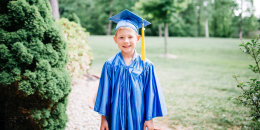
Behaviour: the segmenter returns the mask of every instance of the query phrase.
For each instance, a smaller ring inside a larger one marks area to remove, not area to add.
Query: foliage
[[[176,17],[180,19],[181,18],[183,19],[183,21],[177,22],[174,23],[184,24],[185,25],[183,29],[185,33],[184,36],[197,36],[196,25],[196,20],[197,16],[196,11],[196,6],[193,2],[189,3],[187,9],[184,10],[180,12],[180,15],[181,17]],[[178,32],[177,34],[173,34],[174,36],[179,34]],[[177,31],[177,30],[176,28],[175,30]],[[171,28],[170,31],[172,30]],[[178,29],[178,31],[179,30],[181,29]]]
[[[170,23],[173,23],[173,25],[176,25],[173,22],[172,17],[182,10],[184,5],[186,5],[182,3],[186,0],[146,0],[141,0],[143,1],[139,1],[136,5],[136,8],[142,12],[142,13],[147,15],[151,17],[151,19],[155,19],[159,24],[164,24],[164,37],[165,51],[165,55],[168,55],[168,45],[169,27]],[[182,32],[181,26],[171,26],[170,27],[180,31],[178,32]],[[181,20],[174,20],[176,23],[176,24]],[[177,24],[180,25],[182,24]],[[177,18],[176,16],[175,18]],[[181,23],[183,23],[182,21]],[[182,33],[181,35],[183,35]]]
[[[236,4],[234,0],[218,0],[213,3],[212,2],[213,10],[214,10],[212,16],[210,29],[212,30],[210,34],[215,37],[230,37],[233,31],[232,28],[232,19],[234,15],[234,13],[233,13],[236,7]]]
[[[258,30],[260,30],[260,19],[259,17],[257,21],[258,23]]]
[[[142,12],[142,13],[151,17],[151,19],[154,19],[161,22],[161,23],[168,22],[172,14],[173,11],[174,13],[174,8],[170,8],[173,7],[174,7],[173,1],[171,0],[161,0],[163,1],[157,0],[141,0],[143,1],[138,1],[140,2],[135,5],[137,6],[136,8]]]
[[[196,28],[193,26],[188,26],[192,24],[186,24],[187,21],[186,21],[182,18],[176,15],[175,16],[171,18],[171,22],[172,21],[169,25],[169,35],[174,36],[195,36],[190,34],[196,32],[195,30],[192,30]]]
[[[211,37],[238,37],[239,31],[239,27],[240,19],[237,13],[239,10],[238,4],[238,0],[129,0],[125,1],[119,0],[94,0],[96,1],[88,0],[59,0],[60,10],[61,16],[67,18],[72,21],[80,21],[82,27],[86,28],[90,34],[101,35],[106,34],[109,22],[108,18],[112,15],[116,14],[124,9],[128,9],[140,15],[152,23],[152,25],[146,27],[146,35],[159,35],[158,26],[165,22],[169,23],[169,36],[204,36],[205,32],[204,26],[206,18],[208,19],[209,32]],[[243,16],[243,33],[245,37],[251,36],[250,32],[254,31],[259,25],[256,18],[251,16],[253,13],[253,3],[251,4],[247,4],[244,14],[248,14]],[[253,0],[242,0],[246,2]],[[79,20],[76,19],[78,15]],[[113,24],[112,30],[115,25]]]
[[[247,37],[255,37],[255,35],[258,35],[256,34],[250,35],[250,32],[257,31],[257,28],[259,25],[258,21],[257,23],[257,18],[253,15],[245,17],[243,19],[243,34]]]
[[[59,29],[55,23],[50,11],[51,9],[48,0],[3,0],[0,5],[0,77],[0,125],[1,129],[64,129],[67,121],[66,108],[67,98],[71,89],[70,86],[70,76],[66,69],[66,64],[68,60],[68,56],[66,50],[66,43],[63,38]]]
[[[72,82],[75,82],[78,78],[82,78],[85,73],[89,70],[92,59],[93,59],[92,56],[90,48],[88,45],[88,39],[89,35],[86,31],[85,33],[85,29],[83,28],[78,24],[74,22],[71,22],[64,18],[63,18],[59,20],[59,24],[63,27],[62,28],[67,44],[67,49],[70,61],[69,59],[69,61],[67,65],[67,70],[69,70],[72,80]]]
[[[238,83],[237,87],[241,89],[242,91],[242,95],[237,99],[241,100],[239,101],[250,108],[250,110],[251,116],[253,121],[260,126],[260,78],[260,63],[259,65],[260,59],[260,41],[259,43],[260,34],[259,37],[253,40],[251,40],[251,42],[242,43],[240,46],[242,47],[243,52],[249,55],[253,58],[255,64],[253,65],[249,65],[249,69],[255,73],[256,73],[257,78],[251,78],[249,81],[245,82],[239,82],[236,76],[234,76]]]
[[[102,35],[106,34],[107,26],[109,22],[109,15],[111,10],[113,15],[114,14],[115,14],[123,10],[123,9],[127,9],[131,10],[131,9],[136,2],[138,0],[129,0],[125,1],[119,0],[94,0],[96,1],[88,0],[76,0],[78,1],[72,0],[59,0],[59,6],[61,17],[64,17],[70,19],[71,15],[75,14],[79,17],[81,25],[92,34],[95,34]]]
[[[88,20],[91,24],[91,19],[89,18],[91,15],[92,11],[89,9],[92,7],[93,3],[91,0],[76,0],[78,1],[72,0],[59,0],[59,9],[61,17],[69,19],[71,21],[75,21],[73,22],[79,23],[83,25],[86,25],[86,23]]]
[[[78,16],[76,15],[78,14],[72,13],[64,13],[63,17],[65,17],[70,21],[72,21],[76,23],[80,24],[80,20]]]

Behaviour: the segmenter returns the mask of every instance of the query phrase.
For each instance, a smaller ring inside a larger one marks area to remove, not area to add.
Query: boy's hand
[[[152,120],[145,121],[143,130],[146,130],[146,127],[149,128],[147,130],[154,130],[153,120],[151,119]]]
[[[109,130],[108,125],[108,123],[105,116],[102,115],[101,118],[101,123],[100,130]]]

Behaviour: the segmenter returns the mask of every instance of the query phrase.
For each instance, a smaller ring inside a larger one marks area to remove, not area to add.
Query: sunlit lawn
[[[242,53],[239,47],[240,40],[236,39],[230,39],[212,38],[208,39],[202,38],[170,38],[168,47],[170,54],[178,56],[176,59],[162,57],[164,50],[164,38],[152,37],[146,37],[146,45],[147,57],[154,63],[165,97],[168,111],[168,115],[164,119],[170,128],[182,127],[194,129],[238,129],[246,127],[249,124],[248,111],[245,107],[234,103],[234,98],[240,95],[240,90],[236,86],[236,82],[231,76],[235,74],[239,74],[241,80],[247,80],[252,74],[248,69],[248,64],[251,62],[250,57]],[[90,36],[89,42],[92,49],[94,59],[90,73],[100,75],[104,61],[119,51],[111,36]],[[140,43],[137,48],[137,51],[140,52]]]

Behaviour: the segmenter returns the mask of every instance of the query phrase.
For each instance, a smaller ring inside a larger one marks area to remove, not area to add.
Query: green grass
[[[231,76],[235,74],[239,74],[241,80],[246,80],[253,76],[247,66],[253,61],[239,49],[240,40],[236,39],[230,39],[212,38],[208,39],[202,38],[170,38],[168,48],[170,54],[178,56],[174,59],[161,57],[164,52],[164,39],[156,37],[146,37],[146,48],[147,56],[154,64],[165,96],[168,114],[165,118],[168,122],[168,126],[172,128],[179,126],[195,129],[226,129],[243,128],[250,123],[248,116],[248,109],[238,104],[234,103],[234,98],[240,95],[241,91],[236,86],[236,82]],[[94,60],[92,66],[91,73],[100,74],[103,64],[105,60],[117,53],[119,50],[113,40],[112,36],[90,36],[89,41],[93,52]],[[137,51],[140,52],[140,42],[137,46]]]

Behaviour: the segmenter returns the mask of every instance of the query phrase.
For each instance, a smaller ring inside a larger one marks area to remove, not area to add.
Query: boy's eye
[[[118,38],[123,39],[125,37],[120,37]]]

